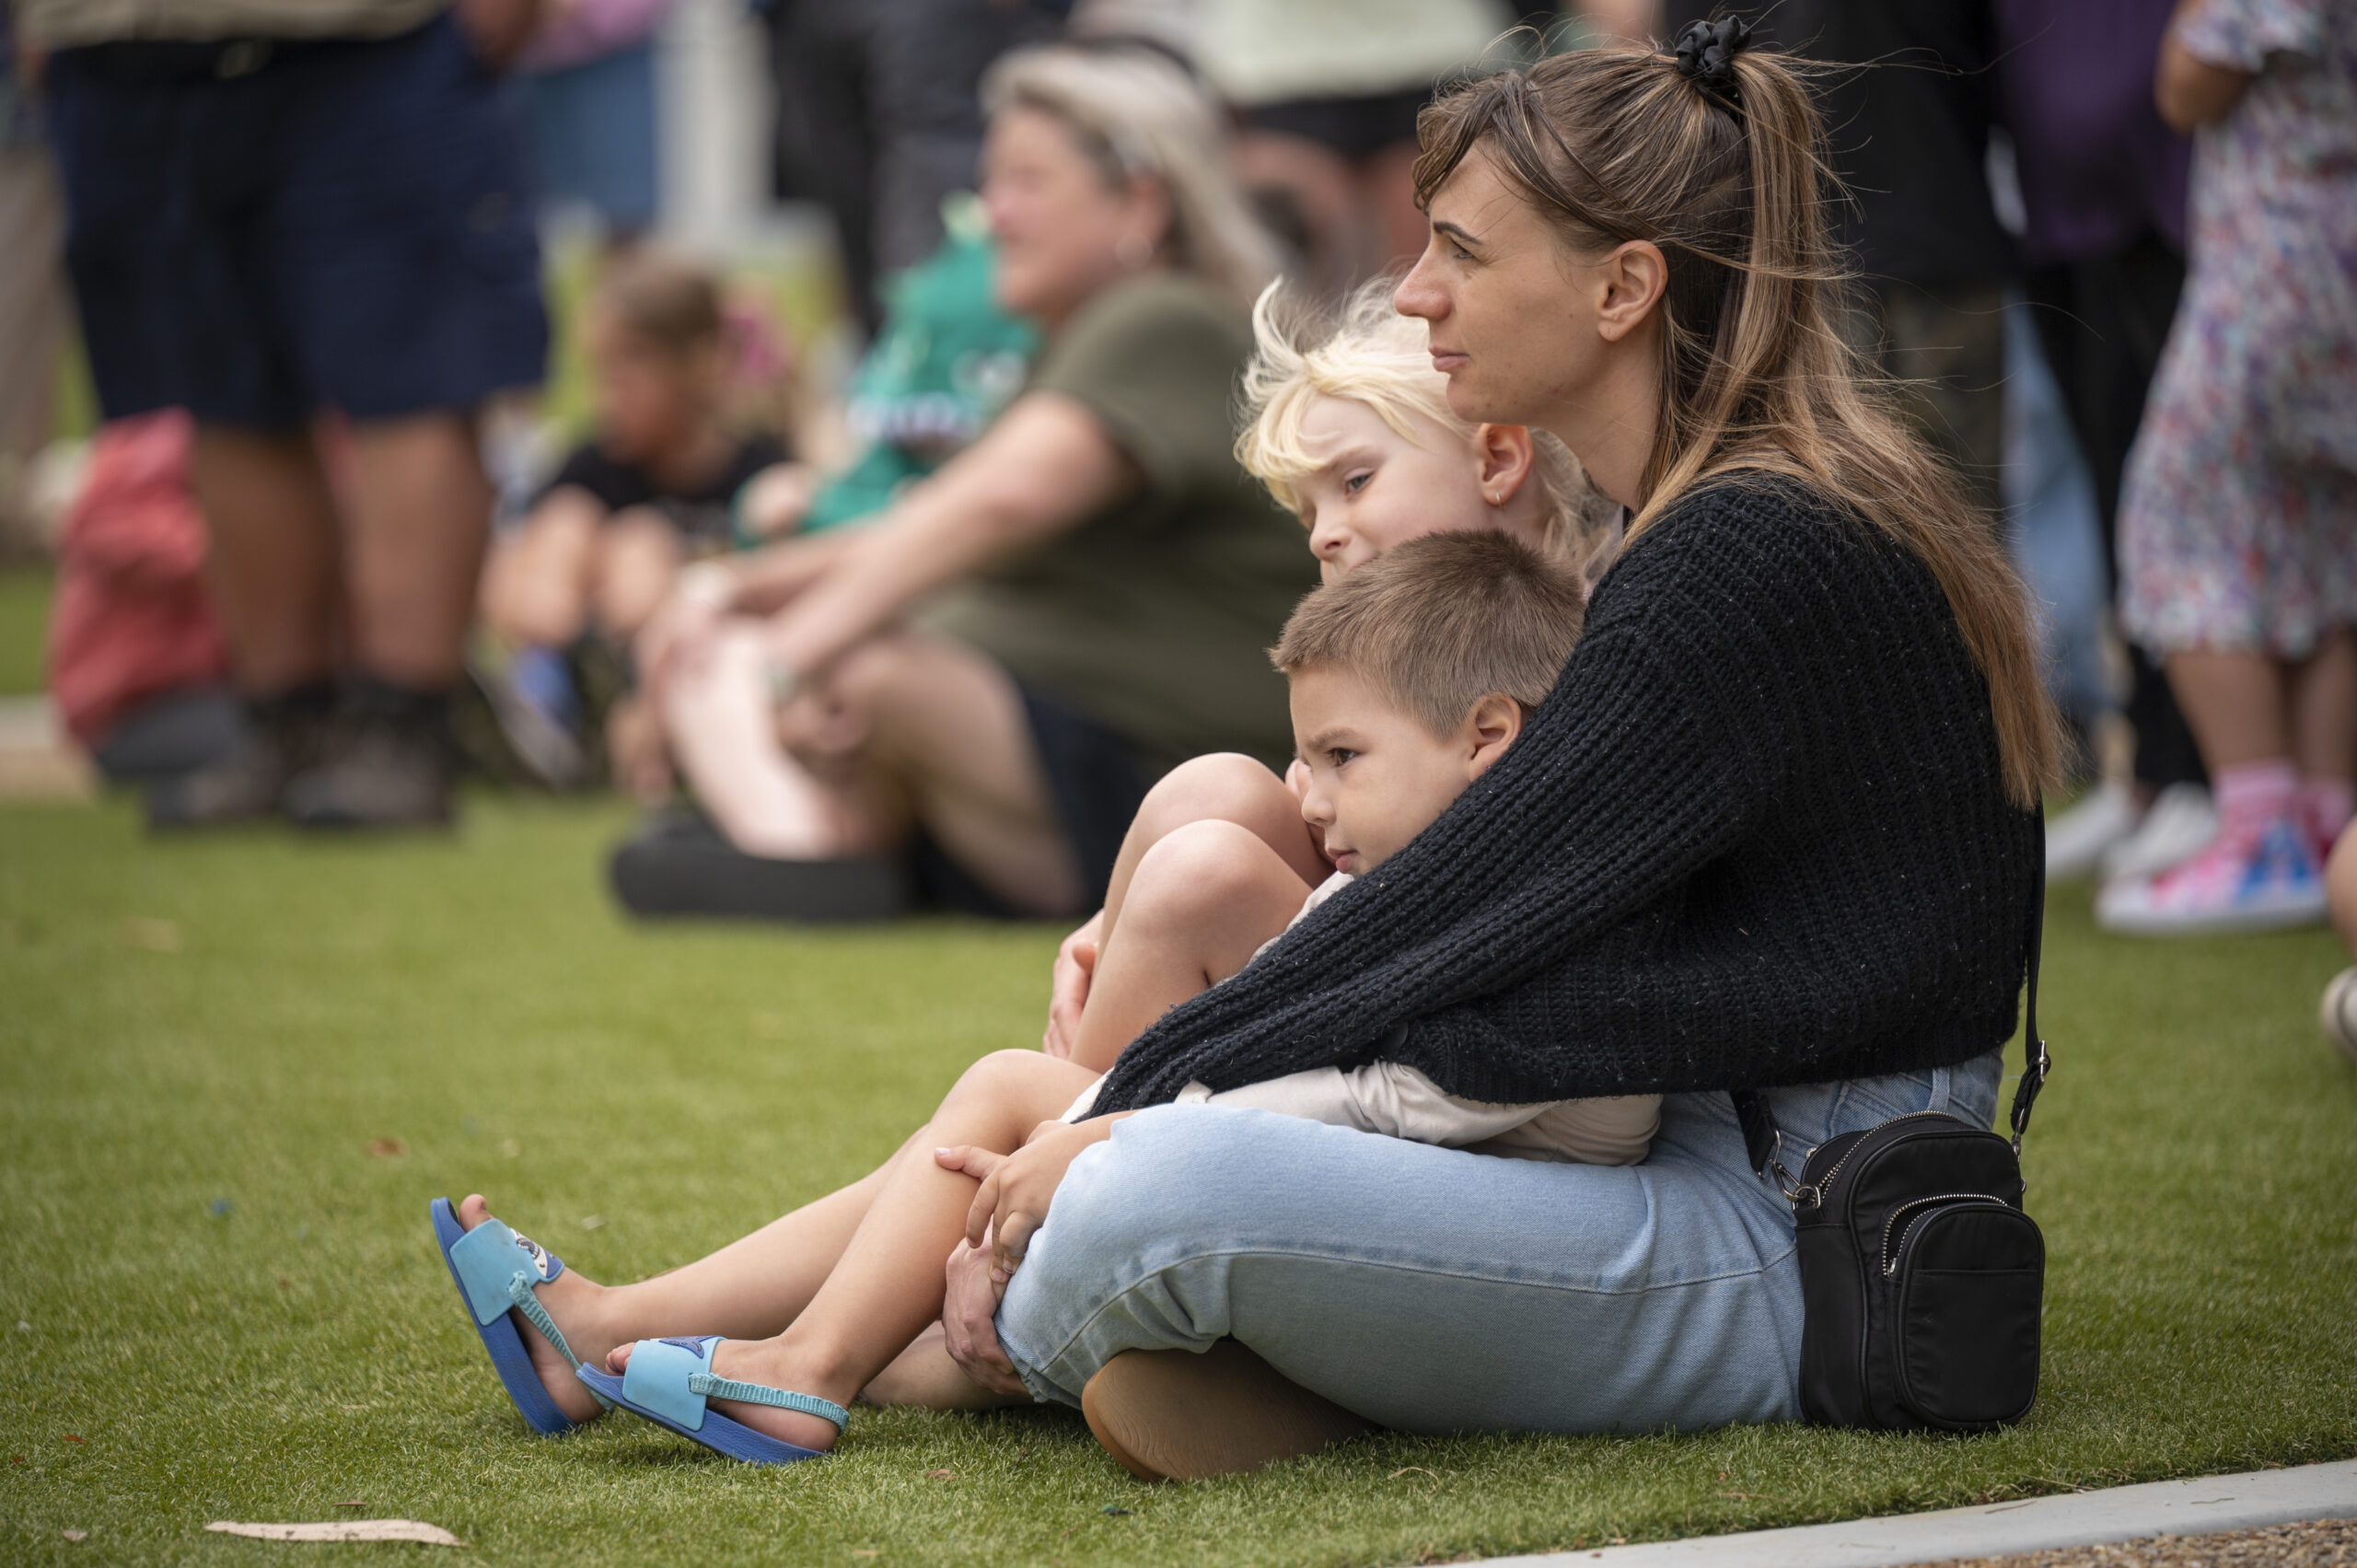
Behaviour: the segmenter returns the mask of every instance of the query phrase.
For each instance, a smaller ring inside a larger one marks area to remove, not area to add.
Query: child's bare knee
[[[482,598],[482,618],[498,635],[520,644],[561,646],[572,641],[580,632],[585,610],[570,585],[545,570],[534,570],[540,563],[527,558],[505,561],[487,574]]]
[[[1185,825],[1207,819],[1243,821],[1281,796],[1286,796],[1282,808],[1290,814],[1298,810],[1285,791],[1283,780],[1257,760],[1240,753],[1214,753],[1192,759],[1167,772],[1149,792],[1138,811],[1139,823],[1158,839]]]
[[[1232,821],[1215,818],[1183,823],[1161,838],[1140,861],[1124,910],[1124,923],[1140,918],[1194,919],[1234,910],[1239,900],[1253,899],[1290,874],[1259,836]]]

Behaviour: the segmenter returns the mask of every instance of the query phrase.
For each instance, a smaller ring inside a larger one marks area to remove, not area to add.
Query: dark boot
[[[335,700],[334,688],[323,685],[305,688],[247,704],[245,734],[237,750],[226,760],[192,772],[155,781],[145,793],[146,817],[152,830],[175,830],[250,822],[273,816],[282,809],[286,784],[318,758]]]
[[[320,830],[446,826],[451,821],[455,764],[447,694],[399,689],[364,679],[349,688],[319,761],[286,784],[284,812],[299,828]]]

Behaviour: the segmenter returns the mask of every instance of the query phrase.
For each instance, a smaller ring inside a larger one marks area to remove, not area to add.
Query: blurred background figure
[[[0,246],[0,558],[33,553],[41,544],[29,469],[52,435],[54,395],[65,336],[66,296],[61,266],[64,213],[34,89],[41,64],[37,54],[19,60],[11,0],[0,0],[0,236],[6,237]]]
[[[923,260],[941,240],[940,208],[950,192],[973,189],[983,138],[979,84],[987,66],[1007,50],[1056,36],[1061,18],[1041,6],[979,0],[770,0],[759,5],[768,31],[774,97],[774,189],[779,196],[816,201],[833,216],[851,308],[871,337],[883,322],[882,278]]]
[[[747,488],[789,459],[774,429],[737,430],[726,405],[730,369],[720,282],[707,269],[679,257],[642,249],[610,259],[598,277],[583,326],[597,425],[542,487],[523,521],[494,544],[484,576],[482,613],[486,630],[503,645],[508,677],[493,687],[505,726],[536,775],[560,787],[584,782],[593,771],[610,709],[629,726],[628,645],[672,590],[681,564],[726,551],[737,541]]]
[[[2118,582],[2117,524],[2122,477],[2183,281],[2189,142],[2159,119],[2151,88],[2171,0],[2088,0],[2061,7],[2037,0],[1994,0],[1999,46],[1996,73],[2024,212],[2025,286],[2034,323],[2095,487],[2108,600]],[[2191,855],[2207,841],[2215,826],[2201,761],[2155,657],[2131,638],[2125,643],[2125,719],[2132,736],[2126,778],[2110,775],[2049,824],[2049,873],[2056,877],[2143,875]]]
[[[1275,250],[1225,168],[1216,110],[1167,55],[1134,47],[1058,46],[1009,54],[985,80],[991,115],[983,196],[997,242],[997,301],[1038,324],[1045,344],[1028,385],[978,439],[863,527],[791,540],[736,563],[698,565],[640,642],[641,665],[681,770],[709,819],[658,821],[615,856],[615,886],[635,911],[834,918],[900,909],[911,877],[934,902],[981,912],[1068,916],[1095,905],[1138,800],[1161,771],[1207,750],[1244,750],[1281,765],[1291,749],[1284,696],[1263,651],[1316,570],[1298,531],[1235,461],[1232,399],[1251,340],[1245,307],[1273,272]]]
[[[1902,405],[1916,425],[1960,470],[1992,519],[2003,514],[2006,291],[2019,269],[2013,242],[1997,219],[1988,180],[1989,147],[1996,115],[1995,37],[1988,0],[1793,0],[1768,18],[1785,48],[1852,69],[1831,72],[1818,87],[1834,168],[1848,187],[1839,231],[1862,275],[1845,330],[1855,346],[1902,387]]]
[[[659,215],[660,137],[654,36],[675,0],[539,0],[539,24],[516,62],[529,101],[538,181],[543,203],[585,213],[608,242],[629,241],[653,229]]]
[[[2161,872],[2115,880],[2097,900],[2098,923],[2116,931],[2155,935],[2318,923],[2327,912],[2322,864],[2351,815],[2351,774],[2357,772],[2357,10],[2340,0],[2179,0],[2161,50],[2156,101],[2172,125],[2196,133],[2190,273],[2129,465],[2120,514],[2121,619],[2129,635],[2159,651],[2213,780],[2219,829],[2198,855]]]
[[[1275,226],[1302,255],[1301,282],[1334,298],[1379,271],[1411,261],[1425,246],[1425,224],[1414,203],[1411,173],[1417,151],[1416,118],[1436,84],[1479,66],[1495,40],[1518,18],[1502,0],[1197,0],[1196,64],[1232,108],[1240,124],[1231,153],[1238,176]]]
[[[189,772],[232,758],[245,742],[242,710],[228,684],[228,656],[203,581],[208,536],[192,492],[194,425],[184,411],[167,410],[110,422],[94,438],[82,482],[57,544],[58,575],[47,651],[48,683],[66,727],[110,782],[138,783]]]
[[[547,343],[524,149],[497,75],[535,23],[533,0],[129,0],[107,6],[32,0],[20,12],[29,35],[48,51],[48,106],[72,219],[68,260],[93,376],[109,418],[182,405],[195,415],[194,486],[211,530],[214,598],[247,713],[247,743],[234,759],[155,785],[148,812],[157,826],[196,827],[278,814],[308,828],[445,822],[452,807],[447,707],[473,603],[491,505],[473,420],[493,392],[538,381]],[[350,431],[333,474],[313,433],[331,410]]]

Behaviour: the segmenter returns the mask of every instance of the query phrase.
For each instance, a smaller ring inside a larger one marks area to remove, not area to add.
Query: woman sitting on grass
[[[1082,1405],[1107,1445],[1154,1474],[1213,1474],[1313,1446],[1359,1420],[1415,1431],[1642,1431],[1795,1418],[1803,1309],[1791,1208],[1754,1170],[1727,1090],[1759,1087],[1794,1151],[1901,1114],[1937,1109],[1987,1124],[2016,1017],[2041,847],[2038,806],[2057,749],[2025,595],[1990,525],[1841,345],[1816,115],[1800,75],[1732,20],[1689,29],[1675,53],[1602,47],[1483,79],[1426,110],[1419,177],[1433,237],[1396,303],[1422,320],[1458,414],[1550,429],[1634,517],[1563,674],[1511,752],[1382,869],[1341,890],[1236,978],[1174,1009],[1122,1054],[1084,1122],[1044,1128],[992,1172],[995,1247],[953,1257],[946,1325],[950,1353],[990,1386]],[[1625,1167],[1492,1159],[1239,1109],[1172,1106],[1192,1082],[1214,1089],[1377,1060],[1415,1065],[1446,1092],[1491,1101],[1662,1092],[1662,1124],[1644,1164]],[[1081,965],[1063,965],[1059,993],[1086,994]]]

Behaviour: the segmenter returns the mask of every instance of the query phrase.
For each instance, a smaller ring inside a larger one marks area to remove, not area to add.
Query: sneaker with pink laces
[[[2321,870],[2305,829],[2288,817],[2268,821],[2255,832],[2223,830],[2198,854],[2177,865],[2147,876],[2120,878],[2104,887],[2095,902],[2097,926],[2115,935],[2169,935],[2262,931],[2319,923],[2327,917],[2327,903]]]

